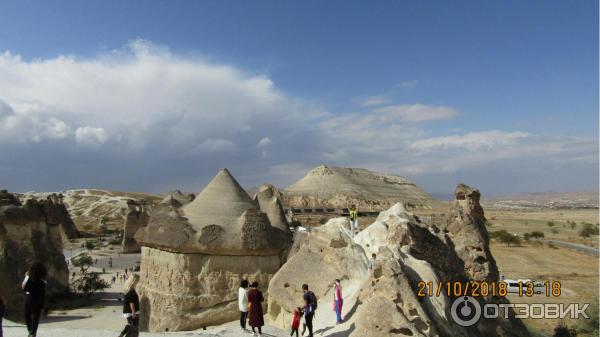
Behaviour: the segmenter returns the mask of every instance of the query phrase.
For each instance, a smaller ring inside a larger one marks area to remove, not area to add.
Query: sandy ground
[[[52,327],[51,325],[42,323],[38,331],[38,337],[117,337],[119,334],[118,330],[105,328],[96,329],[83,327],[75,328],[68,328]],[[232,322],[203,331],[183,332],[159,333],[140,333],[140,336],[148,337],[163,336],[192,336],[215,337],[248,337],[253,335],[248,332],[242,332],[236,322]],[[27,332],[25,326],[4,320],[4,337],[22,337],[27,336]],[[269,337],[289,336],[289,332],[285,332],[271,327],[264,327],[262,336]]]
[[[492,253],[497,262],[500,273],[504,275],[506,279],[530,279],[541,282],[550,281],[561,282],[561,294],[557,297],[547,297],[543,294],[530,297],[520,297],[516,294],[509,294],[508,299],[513,303],[576,303],[580,304],[598,302],[599,269],[597,257],[564,248],[550,248],[546,246],[538,246],[526,245],[519,247],[508,247],[502,244],[492,244]],[[559,323],[557,319],[524,319],[525,324],[534,331],[540,332],[546,335],[551,335],[555,326]],[[574,324],[572,320],[566,319],[567,324]]]

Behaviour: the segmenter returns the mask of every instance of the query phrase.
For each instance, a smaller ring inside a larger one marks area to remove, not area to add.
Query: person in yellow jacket
[[[354,206],[354,204],[350,206],[349,211],[349,215],[351,227],[351,233],[353,237],[357,232],[358,226],[358,211],[355,204]]]

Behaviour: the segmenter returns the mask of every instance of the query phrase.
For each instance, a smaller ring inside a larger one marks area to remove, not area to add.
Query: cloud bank
[[[246,186],[269,181],[283,186],[300,177],[306,169],[321,163],[363,167],[410,175],[429,190],[445,189],[455,184],[460,174],[531,161],[532,170],[554,169],[562,171],[567,163],[583,171],[597,164],[597,145],[591,140],[552,135],[537,135],[518,130],[475,130],[461,134],[442,132],[433,135],[428,126],[459,118],[461,113],[457,108],[420,103],[394,104],[390,98],[383,96],[368,97],[358,102],[359,112],[330,112],[280,91],[268,76],[244,71],[234,66],[215,63],[198,56],[180,56],[144,40],[136,40],[123,48],[90,58],[62,55],[54,58],[27,60],[12,52],[0,53],[0,165],[0,174],[8,178],[2,186],[16,191],[35,190],[56,190],[79,187],[95,187],[156,192],[179,188],[196,191],[221,167],[228,166]]]

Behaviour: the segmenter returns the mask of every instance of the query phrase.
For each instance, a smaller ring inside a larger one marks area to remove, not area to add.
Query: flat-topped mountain
[[[379,173],[361,168],[349,168],[321,165],[311,170],[300,180],[283,190],[284,202],[288,207],[309,208],[329,207],[334,208],[344,208],[355,203],[361,210],[381,210],[386,209],[398,202],[402,202],[415,207],[428,207],[432,197],[422,190],[412,182],[402,176]]]

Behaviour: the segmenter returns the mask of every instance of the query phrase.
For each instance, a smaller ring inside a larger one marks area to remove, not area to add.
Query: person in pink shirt
[[[341,315],[343,304],[342,287],[339,279],[336,279],[334,285],[334,297],[333,308],[336,313],[336,316],[337,320],[336,324],[338,324],[342,323],[342,319]]]

